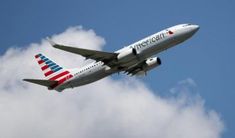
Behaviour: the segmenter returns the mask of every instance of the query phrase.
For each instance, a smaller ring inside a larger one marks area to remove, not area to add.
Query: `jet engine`
[[[132,48],[131,48],[127,50],[125,50],[123,51],[118,54],[117,59],[119,62],[127,62],[135,58],[137,54],[137,53],[136,49]]]
[[[146,75],[146,72],[160,65],[161,65],[161,59],[158,57],[153,57],[155,58],[150,58],[146,59],[142,66],[134,71],[132,72],[135,73],[137,75],[143,76],[141,75]]]
[[[145,62],[145,63],[142,68],[143,68],[144,71],[147,71],[152,69],[157,66],[161,65],[161,59],[159,57],[155,57],[153,58],[148,58]]]

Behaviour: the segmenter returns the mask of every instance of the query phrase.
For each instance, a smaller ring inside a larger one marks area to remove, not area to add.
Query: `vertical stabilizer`
[[[35,59],[36,59],[43,73],[47,80],[56,81],[58,81],[58,85],[63,83],[66,80],[73,77],[73,76],[70,72],[54,62],[42,54],[37,54],[36,56],[35,54]]]

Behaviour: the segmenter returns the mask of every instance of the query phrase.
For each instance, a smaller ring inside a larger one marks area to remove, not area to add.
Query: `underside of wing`
[[[134,76],[136,74],[140,71],[143,70],[141,66],[143,64],[139,64],[137,65],[132,67],[127,69],[127,70],[124,71],[124,73],[126,73],[128,75]]]

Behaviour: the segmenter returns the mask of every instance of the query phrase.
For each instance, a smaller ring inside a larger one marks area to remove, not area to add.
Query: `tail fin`
[[[42,54],[39,54],[35,55],[35,57],[45,76],[48,80],[54,81],[58,81],[59,84],[63,83],[66,80],[72,77],[73,77],[68,70],[65,69],[54,62]]]

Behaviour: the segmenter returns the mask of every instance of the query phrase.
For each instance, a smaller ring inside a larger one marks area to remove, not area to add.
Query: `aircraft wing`
[[[62,45],[54,43],[55,42],[50,42],[54,48],[60,49],[62,50],[76,54],[78,54],[88,59],[92,59],[97,61],[101,61],[108,65],[109,65],[109,62],[111,66],[111,63],[110,62],[114,60],[115,58],[116,60],[117,54],[117,53],[104,52],[102,51],[92,50],[80,48],[73,47],[67,46]]]
[[[134,76],[135,75],[140,71],[142,70],[142,66],[141,68],[142,63],[141,63],[137,64],[137,65],[132,67],[125,70],[124,73],[126,73],[128,75]]]
[[[124,70],[124,74],[125,72],[128,76],[129,75],[133,76],[137,74],[138,72],[143,70],[142,66],[145,64],[145,61],[143,61],[135,65]]]

